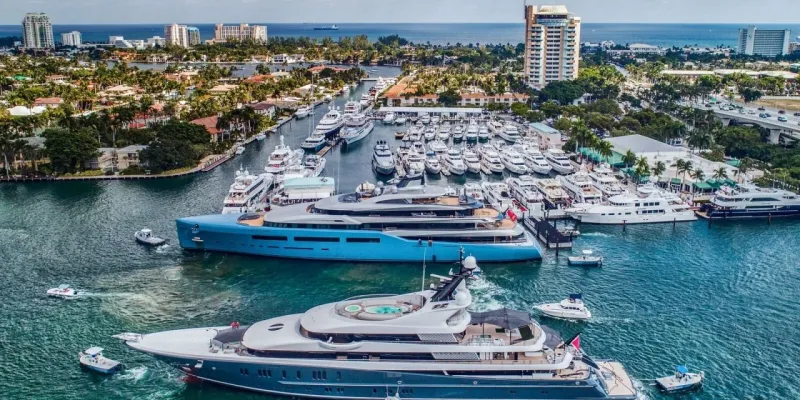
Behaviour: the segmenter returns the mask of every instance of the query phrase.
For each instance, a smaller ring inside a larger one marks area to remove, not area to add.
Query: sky
[[[366,22],[522,22],[522,0],[0,0],[0,24],[18,25],[26,12],[46,12],[55,24],[212,23],[260,22],[291,23],[310,22],[351,23]],[[562,0],[556,4],[564,4],[585,22],[742,23],[800,23],[800,1],[795,0]]]

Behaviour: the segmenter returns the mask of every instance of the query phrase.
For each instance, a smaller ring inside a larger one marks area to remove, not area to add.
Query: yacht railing
[[[365,295],[361,295],[348,298],[342,301],[348,301],[378,297],[388,297],[399,296],[399,294],[369,294]]]

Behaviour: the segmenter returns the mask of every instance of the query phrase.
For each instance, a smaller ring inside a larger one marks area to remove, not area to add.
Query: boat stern
[[[613,399],[622,399],[629,400],[637,399],[638,393],[632,378],[621,363],[616,361],[598,361],[596,363],[599,369],[598,374],[598,379],[600,379],[607,393],[608,398]]]

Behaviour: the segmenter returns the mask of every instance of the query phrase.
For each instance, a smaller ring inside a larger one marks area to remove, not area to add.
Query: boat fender
[[[432,262],[436,262],[437,257],[436,257],[435,253],[433,256],[432,254]]]

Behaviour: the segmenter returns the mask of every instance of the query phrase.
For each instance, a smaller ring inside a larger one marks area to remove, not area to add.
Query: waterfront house
[[[133,166],[141,166],[139,155],[140,152],[149,146],[143,145],[131,145],[120,149],[116,150],[116,162],[118,170],[123,170]]]
[[[237,89],[238,87],[237,85],[227,84],[220,84],[222,85],[217,85],[210,89],[209,93],[213,95],[221,95]]]
[[[218,116],[214,115],[209,117],[201,118],[189,121],[194,124],[203,126],[210,135],[210,142],[217,142],[221,140],[225,132],[217,127],[218,123]]]
[[[273,119],[277,111],[277,107],[273,102],[261,102],[253,104],[246,106],[253,109],[257,114],[265,116]]]
[[[264,83],[269,81],[273,81],[277,78],[271,74],[258,74],[250,77],[244,80],[245,83],[258,84]]]
[[[126,97],[132,97],[137,95],[137,89],[133,87],[125,85],[116,85],[118,86],[113,86],[106,89],[100,93],[100,96],[112,99]]]
[[[34,106],[36,107],[38,106],[48,108],[56,108],[63,104],[64,104],[64,100],[59,97],[52,97],[48,98],[36,98],[34,102]]]
[[[96,157],[89,160],[84,163],[84,168],[89,169],[99,169],[105,171],[112,170],[114,163],[114,154],[115,148],[107,147],[98,148]]]

